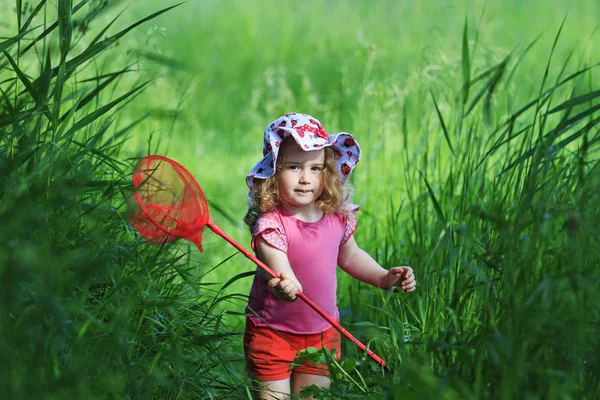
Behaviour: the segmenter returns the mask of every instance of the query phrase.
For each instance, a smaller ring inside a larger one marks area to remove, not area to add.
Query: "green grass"
[[[111,24],[125,3],[90,2],[72,16],[73,35],[69,41],[69,18],[28,51],[28,44],[65,12],[43,3],[27,34],[8,46],[34,9],[29,6],[19,20],[13,13],[0,20],[0,45],[8,52],[0,56],[2,205],[0,209],[3,225],[0,252],[2,364],[9,366],[0,379],[0,389],[15,398],[115,397],[136,398],[248,398],[240,336],[249,278],[235,280],[255,266],[210,232],[204,233],[204,254],[184,242],[158,249],[143,244],[126,223],[125,209],[134,157],[156,151],[181,161],[196,176],[211,204],[212,219],[245,246],[250,238],[241,221],[245,207],[245,175],[259,158],[263,126],[290,109],[316,115],[330,132],[351,131],[360,143],[364,157],[350,179],[356,190],[354,202],[361,205],[357,241],[385,266],[412,265],[419,281],[419,291],[410,295],[382,292],[339,274],[339,297],[343,325],[390,363],[384,372],[345,342],[343,361],[333,367],[333,386],[320,398],[591,399],[599,395],[599,216],[598,111],[596,1],[536,2],[441,2],[343,1],[275,2],[211,1],[189,2],[157,16],[92,52],[90,45],[113,35],[168,5],[161,2],[133,3]]]

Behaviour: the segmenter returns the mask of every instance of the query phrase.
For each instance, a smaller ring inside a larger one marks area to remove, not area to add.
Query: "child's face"
[[[278,177],[278,183],[281,201],[289,208],[293,209],[314,207],[316,201],[322,193],[324,188],[324,183],[325,153],[323,149],[310,151],[304,151],[297,146],[295,141],[284,141],[280,150],[280,156],[283,156],[283,161]]]

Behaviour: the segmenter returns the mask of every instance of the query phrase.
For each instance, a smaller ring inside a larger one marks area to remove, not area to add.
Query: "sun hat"
[[[327,147],[331,147],[335,155],[337,172],[344,183],[359,161],[360,157],[360,148],[354,137],[350,134],[345,132],[329,135],[318,120],[307,114],[297,113],[287,113],[268,125],[264,132],[263,159],[254,166],[246,178],[247,185],[252,189],[255,179],[266,179],[274,175],[276,163],[281,143],[287,136],[292,136],[300,148],[306,151],[318,150]]]

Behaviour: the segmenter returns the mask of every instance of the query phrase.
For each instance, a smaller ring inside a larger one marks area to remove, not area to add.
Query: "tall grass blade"
[[[100,31],[92,40],[90,43],[90,47],[96,44],[104,35],[115,22],[120,18],[124,11],[123,9],[120,13],[119,13],[105,26]]]
[[[21,28],[20,26],[20,32],[27,30],[29,26],[41,10],[44,5],[46,2],[46,0],[41,0],[37,5],[32,11],[29,17],[25,23]]]
[[[507,65],[510,58],[510,53],[505,59],[493,68],[493,73],[491,77],[487,80],[483,86],[475,96],[471,102],[465,113],[465,116],[468,116],[486,92],[488,92],[488,99],[490,98],[495,88],[499,82],[503,75]]]
[[[90,46],[82,53],[67,62],[66,71],[67,76],[73,73],[79,66],[88,61],[115,43],[126,34],[140,25],[159,16],[172,9],[179,6],[184,3],[179,3],[172,6],[165,8],[150,15],[138,21],[124,29],[118,33],[108,38]]]
[[[462,59],[461,66],[463,82],[462,91],[462,104],[466,104],[468,100],[469,91],[470,85],[470,71],[471,69],[469,52],[468,33],[468,20],[466,16],[465,18],[463,31],[462,52]]]
[[[59,46],[62,60],[65,60],[71,45],[73,30],[71,0],[58,0],[58,10]]]
[[[41,40],[45,38],[57,28],[59,24],[59,21],[56,21],[53,23],[30,43],[24,48],[20,51],[19,55],[22,56],[37,44]],[[83,0],[75,6],[72,10],[72,14],[77,13],[85,5],[91,0]]]
[[[445,230],[447,230],[447,222],[442,210],[436,197],[428,181],[421,171],[418,168],[417,170],[424,182],[427,188],[428,194],[432,202],[434,209],[439,221],[441,222]]]
[[[549,115],[556,112],[592,101],[600,96],[600,89],[586,94],[574,97],[564,102],[547,112]]]
[[[502,170],[501,174],[503,174],[535,155],[537,152],[541,152],[543,150],[547,150],[555,152],[563,148],[568,144],[590,131],[594,127],[600,123],[600,117],[592,120],[582,128],[576,131],[566,139],[550,148],[552,141],[559,135],[553,131],[544,138],[549,140],[544,141],[545,146],[542,150],[539,146],[529,149],[520,156],[517,159]],[[558,133],[562,133],[567,130],[563,129],[558,131]],[[587,111],[581,114],[592,114]]]
[[[439,109],[437,102],[433,93],[431,89],[430,90],[430,94],[433,101],[436,112],[444,133],[445,138],[448,145],[453,156],[454,154],[455,156],[453,147],[451,143],[446,125]]]
[[[80,110],[89,103],[95,98],[99,96],[101,92],[105,89],[117,78],[129,71],[129,67],[125,67],[123,70],[107,75],[109,77],[105,81],[98,85],[76,105],[76,110]],[[62,115],[60,119],[61,121],[72,111],[70,110]]]
[[[30,30],[25,30],[21,32],[17,35],[3,42],[0,42],[0,52],[4,52],[12,47],[14,44],[19,43],[20,40],[31,32],[37,28],[34,28]]]
[[[84,127],[93,122],[103,115],[109,111],[114,107],[135,93],[139,91],[147,85],[151,81],[147,81],[131,90],[125,94],[114,100],[102,107],[87,115],[75,123],[64,135],[64,137],[70,137],[76,132],[80,130]]]
[[[52,120],[52,116],[48,107],[46,103],[46,100],[38,90],[37,87],[40,87],[39,82],[37,86],[33,85],[27,76],[23,73],[14,60],[5,50],[4,54],[6,58],[7,58],[13,69],[25,87],[30,96],[33,98],[37,106],[37,109],[41,111],[51,122]],[[43,78],[38,78],[39,81],[48,79],[48,77],[46,74]]]

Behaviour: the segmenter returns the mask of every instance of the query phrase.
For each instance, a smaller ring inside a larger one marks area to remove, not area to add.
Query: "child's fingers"
[[[410,284],[414,282],[415,282],[415,277],[413,276],[409,276],[411,277],[405,278],[403,280],[403,286],[406,285]]]
[[[281,281],[281,279],[279,278],[274,278],[268,281],[268,286],[272,288],[275,288]]]
[[[411,292],[415,290],[416,290],[416,286],[417,284],[416,280],[412,279],[410,282],[406,282],[402,284],[402,290],[406,292]]]
[[[289,276],[285,273],[283,271],[280,275],[281,280],[288,280],[289,278]]]
[[[294,282],[290,280],[285,280],[280,283],[279,289],[282,295],[284,295],[287,299],[292,300],[296,299],[297,288]]]
[[[416,280],[412,268],[407,266],[402,266],[400,267],[394,267],[389,270],[391,281],[392,286],[400,286],[400,289],[406,292],[411,292],[416,290]]]
[[[406,267],[391,267],[388,272],[395,275],[400,275],[404,273],[405,272],[404,268]]]

